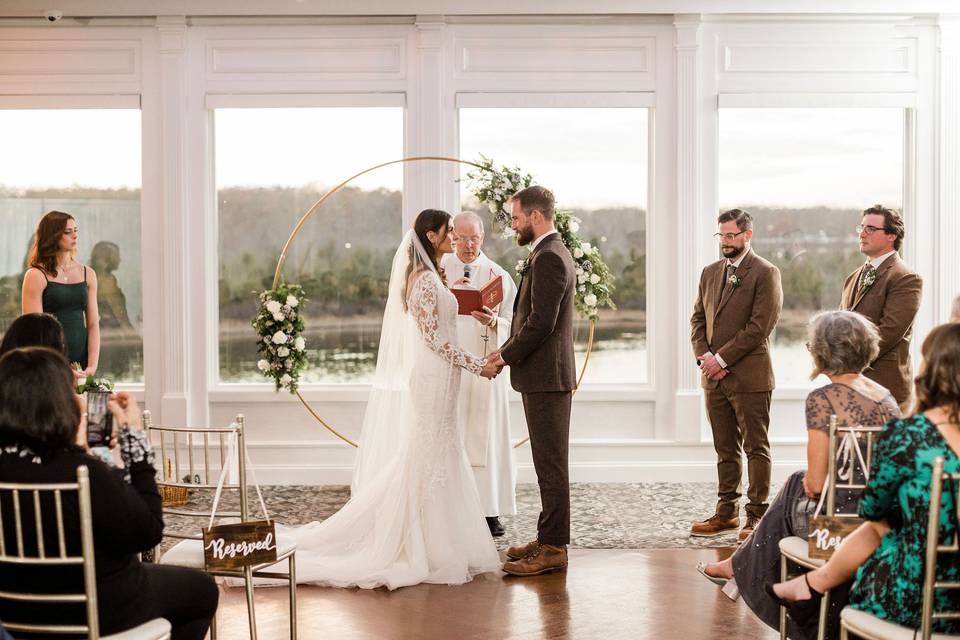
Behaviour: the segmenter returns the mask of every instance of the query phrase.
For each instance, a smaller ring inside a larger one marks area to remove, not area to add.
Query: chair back
[[[829,426],[828,482],[826,502],[826,516],[857,518],[856,514],[836,513],[836,493],[838,489],[863,492],[869,479],[875,437],[884,430],[884,426],[840,426],[835,415],[831,415]],[[857,470],[863,478],[862,482],[857,481]],[[838,456],[843,459],[838,461]]]
[[[3,624],[11,632],[70,634],[83,634],[94,640],[99,638],[92,516],[88,467],[82,465],[76,468],[77,481],[73,483],[30,484],[26,483],[0,483],[0,564],[53,567],[82,566],[83,593],[29,593],[17,591],[0,591],[0,599],[18,602],[51,603],[80,603],[85,605],[87,624],[34,624],[5,619]],[[68,543],[65,533],[64,496],[73,492],[77,493],[81,555],[72,555],[67,551]],[[47,527],[56,527],[56,548],[47,548],[45,533],[55,530]],[[5,534],[5,525],[12,522],[15,540],[8,539]]]
[[[960,531],[956,531],[951,544],[940,544],[940,517],[942,509],[942,497],[944,485],[948,483],[954,483],[953,494],[956,498],[960,477],[960,473],[944,473],[944,457],[937,457],[933,462],[930,491],[930,506],[927,531],[921,624],[921,633],[923,640],[929,640],[932,635],[933,621],[941,619],[960,620],[960,611],[948,611],[934,612],[935,589],[960,589],[960,582],[945,582],[936,580],[937,558],[943,554],[957,554],[960,550]],[[954,499],[955,507],[954,519],[960,517],[960,500]]]
[[[247,499],[246,462],[244,436],[244,416],[238,413],[234,423],[226,427],[177,427],[154,424],[149,411],[143,411],[143,424],[159,456],[160,461],[158,486],[192,490],[216,490],[221,473],[236,464],[236,481],[231,481],[229,473],[222,486],[239,492],[239,510],[222,510],[211,501],[210,508],[182,508],[164,505],[163,513],[206,521],[200,526],[181,531],[170,527],[165,528],[164,537],[202,540],[202,527],[212,518],[238,518],[245,523],[249,518]]]

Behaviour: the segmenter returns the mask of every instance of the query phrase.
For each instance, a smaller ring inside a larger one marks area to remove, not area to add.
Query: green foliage
[[[301,335],[305,327],[301,312],[306,299],[301,286],[293,284],[280,284],[276,289],[263,291],[259,295],[259,310],[252,323],[258,335],[257,348],[262,357],[257,364],[258,368],[267,377],[274,381],[276,390],[287,389],[291,394],[297,391],[300,376],[307,364],[305,339]]]

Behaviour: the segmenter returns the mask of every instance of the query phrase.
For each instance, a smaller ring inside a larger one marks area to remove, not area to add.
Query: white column
[[[957,247],[960,236],[960,14],[939,17],[939,56],[938,155],[938,166],[937,177],[938,189],[937,268],[938,284],[931,292],[935,297],[934,304],[935,323],[945,322],[949,317],[951,300],[960,294],[960,252]]]
[[[676,417],[675,436],[678,441],[692,442],[700,441],[702,404],[698,370],[694,367],[689,337],[688,322],[697,293],[701,258],[698,250],[700,235],[703,230],[701,210],[702,170],[701,164],[702,144],[701,117],[701,35],[702,23],[699,15],[676,15],[674,22],[676,33],[676,151],[676,247],[678,323]]]
[[[160,342],[162,346],[160,354],[162,381],[159,419],[166,424],[186,424],[189,415],[188,372],[187,355],[190,351],[187,308],[188,284],[185,254],[188,234],[187,217],[185,146],[187,30],[185,16],[161,16],[156,19],[159,36],[159,79],[160,169],[160,266],[159,291],[144,293],[160,301],[158,312],[152,321],[161,324]],[[149,238],[146,242],[155,243],[157,238]]]
[[[449,140],[452,124],[449,111],[445,106],[447,84],[445,80],[444,47],[446,25],[442,16],[418,16],[416,22],[416,34],[410,57],[407,126],[407,156],[450,156],[454,153]],[[449,210],[455,205],[446,184],[456,176],[455,164],[436,161],[406,163],[404,175],[404,226],[411,224],[417,213],[424,208],[443,208]]]

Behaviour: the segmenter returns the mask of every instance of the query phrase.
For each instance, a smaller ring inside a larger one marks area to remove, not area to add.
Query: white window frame
[[[209,266],[208,296],[206,301],[207,319],[207,399],[210,403],[235,401],[242,397],[244,402],[275,402],[280,401],[297,402],[296,396],[275,393],[273,382],[225,382],[220,379],[219,336],[219,235],[219,216],[215,179],[215,110],[223,108],[255,108],[260,109],[353,107],[357,108],[398,107],[404,109],[403,117],[404,125],[403,140],[404,156],[408,147],[407,131],[409,115],[406,92],[308,93],[285,94],[224,94],[206,93],[204,102],[208,119],[209,141],[210,191],[208,195],[212,235],[208,244]],[[370,385],[365,383],[302,383],[300,393],[308,400],[324,402],[366,402]],[[402,233],[402,226],[398,231],[398,243]]]
[[[588,393],[578,393],[578,401],[585,399],[599,400],[617,392],[627,394],[632,401],[649,402],[657,400],[655,389],[657,362],[655,346],[659,335],[657,316],[653,311],[660,297],[655,276],[658,260],[667,260],[669,256],[667,250],[659,251],[664,255],[655,255],[658,244],[652,241],[655,216],[655,123],[657,96],[655,92],[475,92],[462,91],[455,94],[456,122],[455,141],[459,158],[459,120],[460,108],[643,108],[648,109],[647,180],[647,200],[644,204],[646,215],[645,227],[646,247],[646,328],[647,366],[645,382],[615,383],[590,383],[589,378],[589,366],[582,389]],[[534,171],[535,167],[527,168]]]

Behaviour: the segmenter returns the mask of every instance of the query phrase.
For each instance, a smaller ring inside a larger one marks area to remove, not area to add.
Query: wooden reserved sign
[[[808,551],[810,558],[823,559],[829,559],[843,540],[862,524],[864,520],[859,518],[818,516],[810,519],[808,538],[809,547]]]
[[[241,523],[220,525],[203,529],[204,558],[206,570],[233,569],[248,566],[274,562],[277,558],[277,541],[274,520],[260,520]]]

